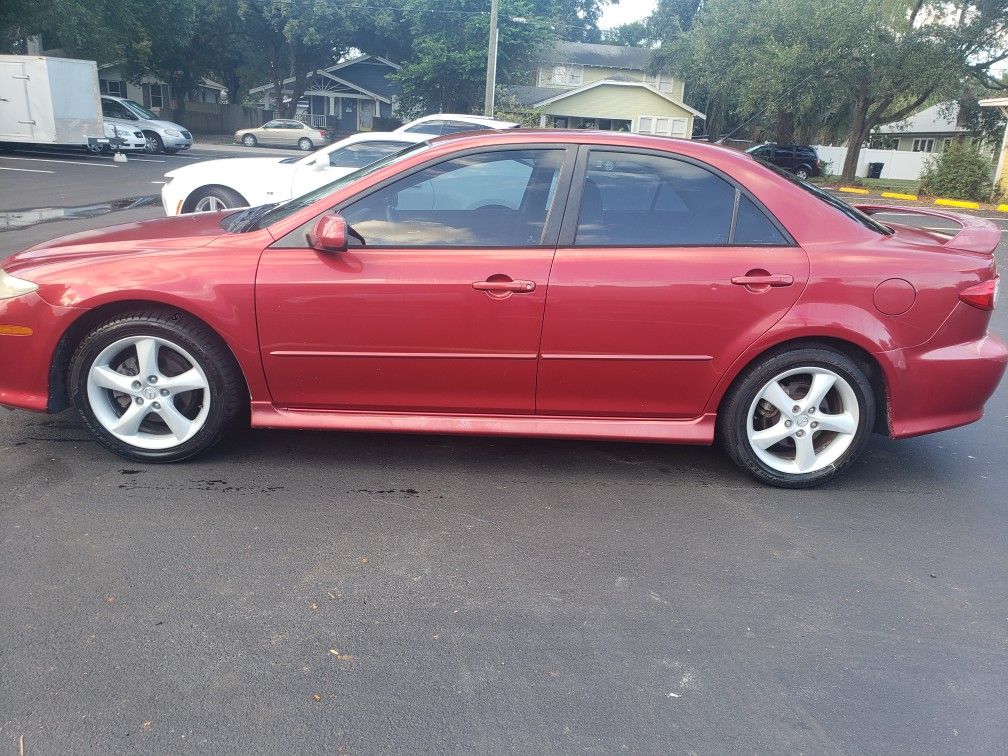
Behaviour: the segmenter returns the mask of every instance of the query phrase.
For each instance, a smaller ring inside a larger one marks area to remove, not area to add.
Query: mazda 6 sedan
[[[249,411],[254,427],[542,436],[722,445],[740,467],[768,484],[797,487],[821,484],[852,464],[875,431],[900,439],[977,421],[1005,370],[1008,350],[987,330],[999,282],[993,255],[1000,231],[980,218],[904,208],[899,212],[941,217],[914,226],[879,222],[880,207],[854,208],[742,153],[705,144],[620,133],[512,130],[448,136],[417,144],[284,204],[131,223],[61,238],[9,257],[0,278],[0,404],[53,413],[72,405],[97,441],[127,458],[152,462],[181,460],[208,449]],[[930,230],[938,221],[955,225],[949,232]]]

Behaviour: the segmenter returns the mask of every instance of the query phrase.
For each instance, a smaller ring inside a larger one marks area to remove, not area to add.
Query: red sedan
[[[52,413],[73,405],[97,440],[125,457],[152,462],[185,459],[214,445],[249,408],[254,427],[518,435],[709,444],[719,437],[731,458],[765,483],[798,487],[821,483],[851,464],[875,431],[900,439],[977,421],[1005,369],[1008,351],[988,330],[998,282],[993,254],[1000,232],[982,219],[906,208],[957,222],[951,233],[877,222],[878,207],[853,208],[742,154],[701,143],[617,133],[514,131],[453,136],[417,145],[299,198],[275,206],[133,223],[65,237],[12,256],[0,275],[0,405]]]

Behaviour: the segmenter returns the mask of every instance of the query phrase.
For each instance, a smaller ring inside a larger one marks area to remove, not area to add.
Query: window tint
[[[366,166],[386,156],[394,153],[404,148],[408,143],[393,141],[368,141],[355,143],[329,153],[329,164],[334,167],[351,167],[356,168]]]
[[[443,121],[428,121],[407,129],[405,131],[412,133],[418,133],[436,135],[440,135],[445,122]]]
[[[483,129],[487,127],[482,125],[473,123],[457,121],[447,121],[441,133],[444,134],[450,134]]]
[[[283,124],[284,128],[293,130],[297,130],[305,128],[304,124],[299,121],[284,121]]]
[[[131,120],[137,120],[122,104],[117,101],[102,99],[102,111],[104,117]]]
[[[364,237],[369,246],[418,246],[451,247],[525,246],[539,245],[563,156],[563,150],[541,149],[484,153],[454,158],[424,169],[379,190],[344,208],[342,214],[349,224]]]
[[[648,155],[593,150],[589,155],[575,240],[576,246],[645,246],[728,245],[735,202],[735,187],[706,169],[677,159]]]
[[[274,129],[281,128],[281,122],[274,120],[269,122],[268,122],[261,127],[267,129]]]
[[[736,216],[733,243],[737,245],[787,245],[788,241],[778,229],[763,212],[746,196],[740,193],[738,208]]]

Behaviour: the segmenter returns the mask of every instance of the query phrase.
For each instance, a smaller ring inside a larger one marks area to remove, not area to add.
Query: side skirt
[[[694,419],[661,420],[651,419],[607,419],[553,416],[507,415],[461,415],[457,414],[376,412],[295,409],[278,408],[269,402],[252,402],[251,425],[256,428],[383,432],[546,437],[592,440],[616,440],[708,445],[713,444],[716,414],[706,414]]]

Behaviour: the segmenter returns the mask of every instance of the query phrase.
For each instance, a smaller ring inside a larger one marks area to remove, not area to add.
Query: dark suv
[[[814,148],[807,145],[783,145],[770,143],[752,147],[745,151],[754,157],[773,164],[794,174],[801,179],[821,176],[821,162]]]

